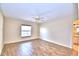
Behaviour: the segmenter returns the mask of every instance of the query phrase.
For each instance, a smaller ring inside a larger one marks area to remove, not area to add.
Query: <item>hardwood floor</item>
[[[46,41],[40,40],[31,40],[33,41],[24,42],[14,43],[5,45],[2,52],[2,56],[70,56],[71,54],[71,49],[66,47],[61,46],[56,44],[50,43]]]

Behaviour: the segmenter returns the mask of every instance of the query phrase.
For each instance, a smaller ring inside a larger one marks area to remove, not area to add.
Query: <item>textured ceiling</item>
[[[3,11],[3,14],[8,17],[16,18],[25,20],[34,21],[36,20],[32,17],[40,16],[42,18],[39,20],[45,21],[49,20],[53,20],[60,17],[68,16],[72,16],[73,14],[73,4],[71,3],[3,3],[5,4],[1,4],[1,7]]]

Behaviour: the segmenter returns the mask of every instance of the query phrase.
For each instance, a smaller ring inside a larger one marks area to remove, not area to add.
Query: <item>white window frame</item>
[[[32,28],[31,30],[31,25],[27,25],[23,24],[21,26],[21,37],[27,37],[33,35],[31,34]]]

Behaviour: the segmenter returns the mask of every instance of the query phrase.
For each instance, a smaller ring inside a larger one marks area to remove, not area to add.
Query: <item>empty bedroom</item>
[[[78,49],[79,43],[78,45],[79,33],[79,28],[78,11],[78,4],[76,3],[1,3],[0,6],[0,55],[3,56],[77,56],[78,54]]]

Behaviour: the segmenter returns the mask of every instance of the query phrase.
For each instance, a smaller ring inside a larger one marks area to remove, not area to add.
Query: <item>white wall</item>
[[[50,21],[46,23],[41,24],[40,27],[40,35],[41,39],[51,42],[64,46],[69,47],[71,48],[72,46],[72,21],[73,21],[72,17],[66,17],[62,19],[60,19],[56,20],[58,19],[51,21]]]
[[[5,44],[10,43],[12,43],[22,41],[33,39],[35,39],[39,38],[38,35],[38,31],[39,33],[37,26],[38,28],[38,24],[31,22],[18,19],[11,18],[7,17],[5,17],[4,24],[4,42]],[[20,30],[21,24],[25,24],[33,26],[32,27],[32,36],[31,37],[21,38],[20,34]]]
[[[3,16],[0,10],[0,55],[3,47]]]
[[[49,41],[54,43],[59,44],[63,46],[65,46],[71,48],[72,48],[72,29],[73,23],[72,25],[73,20],[79,19],[78,18],[78,6],[76,5],[78,5],[77,3],[73,4],[72,13],[73,14],[68,15],[63,17],[64,16],[61,14],[59,15],[62,15],[62,17],[57,18],[56,16],[57,19],[51,19],[54,21],[50,21],[46,23],[43,23],[40,27],[40,35],[41,39]],[[65,11],[69,14],[69,12],[67,12],[67,10]]]

